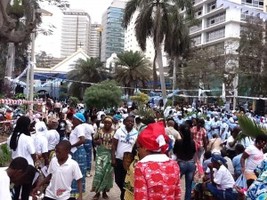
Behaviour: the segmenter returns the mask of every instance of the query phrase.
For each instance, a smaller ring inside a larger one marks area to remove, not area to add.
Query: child
[[[66,140],[62,140],[56,147],[55,150],[56,156],[51,161],[48,170],[48,176],[44,180],[39,183],[33,191],[33,195],[36,196],[37,191],[39,191],[40,187],[46,183],[50,183],[49,184],[46,190],[44,200],[70,200],[71,184],[74,179],[77,181],[79,192],[79,196],[76,200],[82,200],[82,174],[79,167],[77,162],[72,159],[69,155],[70,150],[71,146],[70,142]]]
[[[17,184],[20,182],[22,177],[23,177],[24,173],[28,166],[28,163],[26,159],[21,157],[16,157],[18,158],[13,159],[8,168],[0,168],[0,199],[7,200],[11,200],[10,186],[10,182]]]

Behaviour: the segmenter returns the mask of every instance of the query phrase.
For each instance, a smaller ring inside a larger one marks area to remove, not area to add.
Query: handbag
[[[247,181],[244,175],[242,173],[237,179],[235,183],[235,185],[243,189],[246,189],[247,187]]]

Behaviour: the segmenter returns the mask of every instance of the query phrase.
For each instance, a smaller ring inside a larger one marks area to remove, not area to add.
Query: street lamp
[[[31,56],[30,63],[31,61],[30,68],[27,72],[27,76],[28,98],[30,102],[29,107],[29,109],[33,110],[33,104],[34,86],[34,69],[36,61],[35,58],[35,45],[36,33],[36,29],[34,29],[31,34],[31,38],[32,42],[31,45]],[[37,14],[41,14],[41,16],[50,16],[54,15],[46,10],[42,9],[35,9],[33,13],[33,21],[35,21],[35,15]]]

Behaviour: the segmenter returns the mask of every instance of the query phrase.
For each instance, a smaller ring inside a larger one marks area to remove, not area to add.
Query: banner
[[[20,99],[16,100],[10,99],[0,99],[0,103],[2,104],[11,105],[22,105],[37,104],[42,104],[43,102],[42,100],[28,101],[29,100]]]

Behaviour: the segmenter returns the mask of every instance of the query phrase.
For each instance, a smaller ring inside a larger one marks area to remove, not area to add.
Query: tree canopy
[[[115,81],[104,81],[100,83],[92,86],[86,89],[84,96],[84,101],[88,109],[94,107],[100,109],[106,108],[110,108],[115,106],[119,106],[121,102],[122,90],[117,86]]]
[[[162,56],[162,45],[165,38],[169,35],[171,26],[170,21],[170,14],[173,12],[180,12],[180,10],[185,8],[185,12],[186,16],[194,16],[193,7],[193,1],[183,0],[178,1],[176,0],[157,0],[153,1],[149,0],[131,0],[127,2],[125,9],[124,22],[124,26],[127,27],[131,20],[134,13],[137,11],[139,12],[137,18],[135,22],[135,28],[136,38],[139,45],[142,50],[146,50],[146,41],[148,37],[152,37],[154,44],[156,55],[157,64],[159,71],[161,85],[162,95],[165,102],[166,100],[166,88],[164,74]],[[175,7],[175,9],[172,8]]]
[[[141,53],[139,52],[127,51],[117,55],[117,58],[115,72],[115,77],[114,75],[115,80],[123,86],[128,87],[128,89],[132,88],[141,87],[146,87],[147,82],[152,79],[151,78],[152,70],[150,61]],[[127,90],[130,91],[134,91],[132,90]]]
[[[77,98],[82,98],[84,92],[86,88],[90,86],[92,84],[87,84],[88,82],[92,83],[97,83],[106,79],[107,75],[104,69],[103,63],[98,59],[100,58],[87,58],[86,60],[80,59],[76,62],[75,68],[68,73],[68,79],[75,81],[71,85],[70,89],[70,93],[74,96],[79,97]],[[87,82],[86,84],[81,83],[83,82]]]

